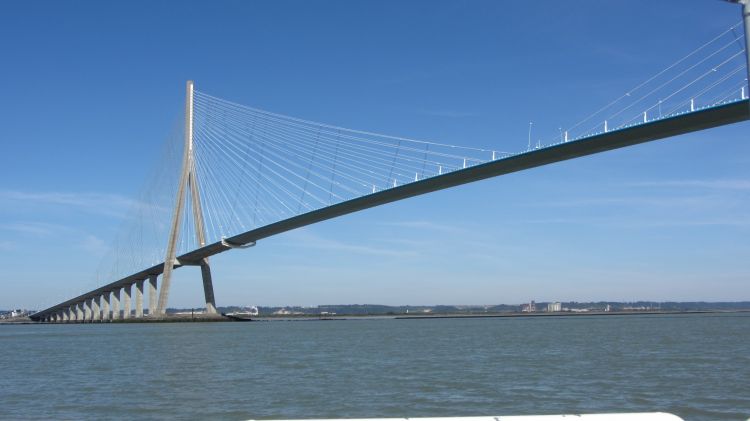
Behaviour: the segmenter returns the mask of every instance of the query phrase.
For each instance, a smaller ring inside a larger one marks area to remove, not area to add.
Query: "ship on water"
[[[243,307],[238,311],[223,313],[222,314],[227,317],[237,320],[247,321],[251,321],[253,317],[257,317],[259,314],[259,310],[257,306],[247,306]]]

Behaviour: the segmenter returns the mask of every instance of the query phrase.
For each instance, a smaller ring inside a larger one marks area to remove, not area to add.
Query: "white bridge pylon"
[[[191,199],[190,203],[197,244],[200,248],[206,245],[205,227],[201,203],[200,192],[195,163],[193,131],[194,119],[194,81],[188,81],[186,88],[185,121],[185,141],[182,167],[167,247],[158,302],[155,313],[164,315],[167,307],[172,275],[175,267],[181,264],[176,258],[177,243],[179,239],[182,215],[185,205],[185,197],[188,193]],[[211,273],[208,257],[203,257],[198,264],[201,270],[206,307],[206,312],[212,314],[216,313],[216,308]]]

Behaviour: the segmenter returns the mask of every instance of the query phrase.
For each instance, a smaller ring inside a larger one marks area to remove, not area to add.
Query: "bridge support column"
[[[92,298],[91,302],[92,320],[93,321],[99,321],[101,318],[101,314],[99,306],[99,298],[101,297],[94,297],[96,298]]]
[[[84,321],[91,321],[93,317],[92,310],[92,300],[88,298],[84,300],[83,305],[84,317]]]
[[[106,321],[110,320],[110,292],[105,292],[101,297],[100,301],[102,313],[102,321]]]
[[[76,320],[79,324],[80,323],[84,321],[84,315],[81,307],[83,303],[78,303],[74,305],[76,313]]]
[[[143,292],[144,280],[137,280],[135,286],[136,284],[135,295],[135,318],[143,318]]]
[[[203,283],[205,300],[206,304],[206,314],[216,314],[217,312],[216,307],[210,267],[208,263],[208,259],[203,259],[203,262],[201,264],[201,271]]]
[[[123,313],[122,315],[123,319],[129,319],[131,314],[131,289],[132,285],[129,284],[122,288],[123,298]]]
[[[157,309],[157,279],[158,275],[150,275],[148,280],[149,298],[149,316],[153,316],[159,313],[160,311],[165,312],[167,308],[161,309]]]
[[[112,320],[116,320],[120,319],[120,292],[121,288],[118,287],[113,290],[111,296]]]
[[[67,310],[68,317],[68,321],[71,322],[75,322],[76,320],[76,315],[75,311],[74,306],[70,306]]]

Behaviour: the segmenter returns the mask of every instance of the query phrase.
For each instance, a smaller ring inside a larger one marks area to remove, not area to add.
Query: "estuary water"
[[[717,314],[405,320],[387,319],[230,323],[42,325],[0,326],[0,419],[227,419],[466,416],[646,411],[668,411],[690,420],[746,420],[750,415],[750,314]]]

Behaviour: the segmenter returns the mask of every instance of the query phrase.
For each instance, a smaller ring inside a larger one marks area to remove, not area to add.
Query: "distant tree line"
[[[258,306],[259,316],[286,315],[324,316],[329,315],[373,315],[432,314],[472,314],[495,313],[511,313],[520,311],[520,305],[499,304],[495,305],[474,305],[392,306],[376,304],[342,304],[340,305],[322,305],[310,307],[294,306]],[[685,302],[669,301],[665,302],[647,301],[621,302],[609,301],[600,301],[596,302],[561,302],[562,309],[579,310],[604,311],[609,305],[610,311],[695,311],[718,310],[750,310],[750,301],[730,302],[707,302],[703,301]],[[235,306],[218,307],[218,312],[225,313],[243,311],[247,307]],[[538,313],[546,310],[548,302],[537,302],[536,306]],[[183,309],[169,308],[168,312],[199,311],[203,309]]]

